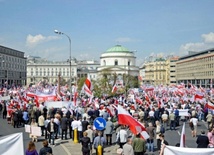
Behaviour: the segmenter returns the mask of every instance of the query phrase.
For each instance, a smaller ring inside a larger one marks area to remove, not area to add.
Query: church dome
[[[115,46],[108,49],[105,53],[130,53],[130,51],[126,48],[120,45],[115,45]]]

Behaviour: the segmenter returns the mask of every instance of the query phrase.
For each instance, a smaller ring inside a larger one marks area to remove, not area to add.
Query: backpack
[[[163,125],[161,125],[160,132],[160,133],[164,134],[165,133],[165,129]]]

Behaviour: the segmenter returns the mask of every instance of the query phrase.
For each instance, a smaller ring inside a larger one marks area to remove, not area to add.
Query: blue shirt
[[[24,111],[23,114],[23,118],[26,122],[27,121],[29,120],[28,113],[29,112]]]
[[[106,143],[106,141],[104,137],[96,136],[98,137],[95,137],[93,145],[95,149],[96,147],[97,149],[98,145],[101,145],[103,148]]]

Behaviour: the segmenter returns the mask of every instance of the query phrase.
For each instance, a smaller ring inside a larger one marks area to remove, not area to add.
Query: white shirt
[[[58,125],[60,125],[60,121],[56,118],[54,118],[54,122]]]
[[[122,129],[119,131],[118,130],[117,137],[117,141],[120,135],[120,142],[123,143],[127,142],[127,140],[128,134],[126,130]]]
[[[79,119],[79,121],[77,121],[77,124],[78,126],[77,125],[78,131],[82,131],[82,123]]]
[[[192,118],[191,117],[190,122],[192,122],[194,126],[197,126],[198,120],[197,118]]]
[[[73,122],[72,120],[71,126],[73,130],[78,128],[78,122],[79,121],[75,120]]]
[[[154,111],[152,109],[149,113],[150,118],[151,117],[154,117]]]

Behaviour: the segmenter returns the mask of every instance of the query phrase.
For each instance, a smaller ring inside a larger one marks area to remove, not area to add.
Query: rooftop
[[[115,45],[115,46],[110,48],[105,52],[108,53],[130,53],[130,51],[126,48],[120,45]]]

